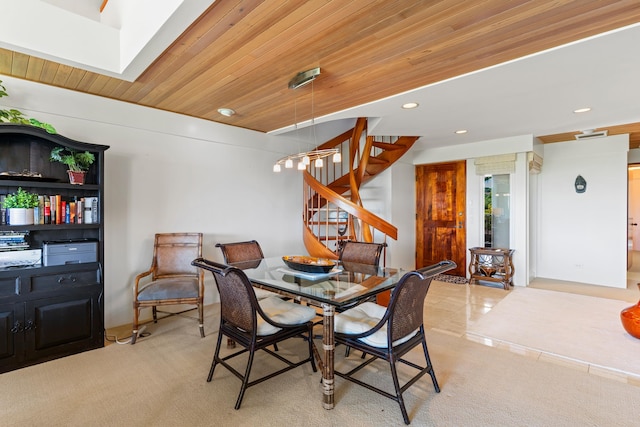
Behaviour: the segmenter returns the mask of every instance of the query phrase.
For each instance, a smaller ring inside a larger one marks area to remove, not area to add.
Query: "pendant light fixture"
[[[313,160],[315,168],[322,168],[324,163],[322,159],[331,156],[334,163],[340,163],[342,160],[339,147],[330,149],[316,150],[308,151],[286,156],[280,159],[274,164],[273,172],[281,172],[281,165],[288,169],[293,168],[294,161],[297,161],[297,170],[306,170]],[[320,73],[320,67],[298,73],[288,84],[289,89],[296,89],[313,82]],[[312,128],[315,124],[314,122],[313,101],[313,85],[312,87]],[[297,126],[297,118],[296,120],[296,128]],[[313,130],[315,135],[315,127]]]

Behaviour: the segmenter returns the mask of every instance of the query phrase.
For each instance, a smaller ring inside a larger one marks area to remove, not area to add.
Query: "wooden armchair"
[[[196,305],[198,312],[200,333],[201,337],[205,337],[203,321],[204,277],[203,271],[191,265],[192,261],[202,256],[202,233],[157,233],[155,237],[153,257],[150,269],[136,276],[134,286],[134,299],[133,304],[134,314],[131,344],[135,344],[139,331],[139,318],[140,310],[145,307],[152,307],[153,321],[157,324],[157,306],[184,304]]]

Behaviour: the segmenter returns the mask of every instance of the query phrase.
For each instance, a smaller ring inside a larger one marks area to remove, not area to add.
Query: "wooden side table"
[[[506,291],[513,285],[514,266],[512,259],[513,249],[475,247],[469,249],[471,253],[471,258],[469,266],[470,280],[470,284],[481,281],[501,283]]]

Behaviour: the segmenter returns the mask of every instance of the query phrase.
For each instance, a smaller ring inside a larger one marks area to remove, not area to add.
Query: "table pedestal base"
[[[323,342],[324,362],[321,368],[322,372],[323,406],[326,409],[334,409],[334,352],[335,348],[334,337],[334,318],[335,310],[334,306],[327,304],[322,304],[323,314]]]

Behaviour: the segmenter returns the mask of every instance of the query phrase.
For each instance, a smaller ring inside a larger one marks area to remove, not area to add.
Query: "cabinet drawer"
[[[35,275],[31,276],[31,292],[40,292],[70,288],[74,288],[95,285],[100,283],[100,269],[93,268],[79,269],[62,273]]]
[[[0,298],[9,297],[15,296],[19,294],[19,290],[20,278],[17,276],[11,276],[5,277],[0,278]]]

